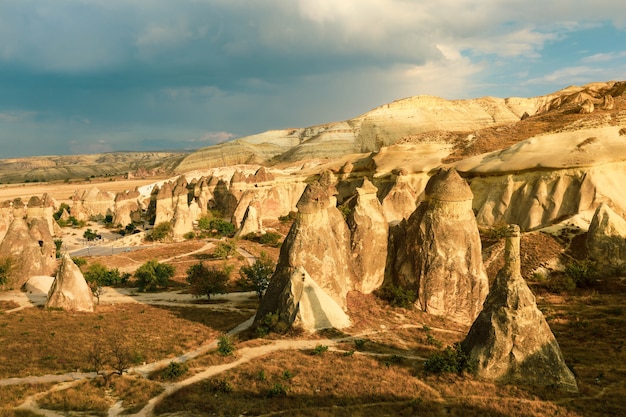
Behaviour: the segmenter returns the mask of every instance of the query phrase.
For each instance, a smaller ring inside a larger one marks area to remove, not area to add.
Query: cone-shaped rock
[[[38,218],[32,219],[28,222],[20,217],[15,217],[11,223],[3,240],[0,244],[0,259],[10,259],[10,272],[5,288],[20,288],[31,276],[52,275],[56,266],[55,247],[46,222]]]
[[[318,330],[332,328],[340,329],[349,327],[351,323],[348,316],[332,297],[331,297],[314,281],[302,266],[291,270],[290,278],[279,298],[279,304],[280,320],[285,323],[291,323],[294,327],[298,327],[311,332]]]
[[[63,258],[57,275],[50,289],[46,303],[46,308],[61,308],[65,310],[73,311],[94,312],[94,301],[92,292],[79,268],[75,264],[67,253]]]
[[[291,286],[293,271],[301,267],[310,273],[311,277],[333,301],[343,309],[346,305],[346,297],[352,278],[350,270],[350,240],[348,228],[341,213],[334,204],[335,187],[330,184],[318,182],[308,185],[297,205],[298,214],[282,246],[277,267],[257,312],[256,320],[261,320],[268,314],[278,313],[283,318],[294,316],[281,310],[294,303],[285,303],[280,300],[287,287]],[[289,326],[294,322],[284,321]]]
[[[442,170],[431,177],[426,186],[425,193],[426,200],[422,202],[408,220],[400,224],[401,231],[394,234],[394,246],[397,252],[393,264],[393,281],[406,288],[416,290],[418,297],[417,306],[428,313],[444,316],[452,320],[469,325],[474,321],[481,309],[488,292],[488,279],[482,262],[481,243],[477,225],[472,209],[472,193],[468,185],[453,169]]]
[[[614,269],[622,267],[626,264],[626,221],[612,210],[609,206],[603,203],[596,210],[593,218],[589,227],[586,244],[590,257],[599,263],[600,267],[604,269]]]
[[[537,386],[554,386],[567,391],[577,391],[577,385],[574,376],[565,363],[559,346],[541,311],[537,307],[535,298],[520,273],[520,235],[518,225],[509,226],[505,249],[505,265],[499,272],[484,305],[483,310],[473,324],[461,347],[467,354],[471,363],[475,364],[476,377],[508,383],[516,383]]]

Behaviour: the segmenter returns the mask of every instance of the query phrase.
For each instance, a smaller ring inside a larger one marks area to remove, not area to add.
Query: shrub
[[[375,293],[379,298],[386,301],[391,305],[395,307],[407,308],[411,309],[417,299],[417,295],[415,291],[406,289],[402,287],[389,284],[378,289]]]
[[[169,222],[162,222],[155,226],[152,230],[149,236],[150,240],[157,241],[163,240],[171,235],[172,231],[172,224]]]
[[[213,219],[209,222],[210,230],[219,235],[224,236],[228,236],[232,235],[235,231],[235,226],[231,223],[225,221],[221,219]]]
[[[321,355],[327,351],[328,350],[328,346],[324,345],[317,345],[314,349],[312,353],[314,354],[312,355]]]
[[[195,238],[196,236],[194,232],[192,231],[188,232],[183,235],[183,238],[187,240],[191,240]]]
[[[72,212],[70,206],[66,203],[61,203],[57,211],[53,213],[53,217],[55,221],[58,221],[62,215],[64,210],[67,210],[68,213]]]
[[[577,287],[588,287],[594,283],[598,276],[598,272],[595,265],[592,261],[586,259],[581,261],[574,261],[567,264],[565,268],[565,274],[574,282]]]
[[[89,228],[83,233],[83,237],[88,241],[92,241],[99,237],[99,236],[96,232]]]
[[[79,268],[85,265],[86,265],[87,261],[85,258],[79,257],[75,257],[70,259],[72,259],[72,260]]]
[[[213,255],[217,258],[226,259],[236,252],[237,248],[236,243],[229,241],[224,242],[219,242],[214,250]]]
[[[176,380],[188,372],[189,368],[186,363],[171,361],[161,374],[161,377],[166,380]]]
[[[98,286],[111,286],[125,284],[131,276],[127,273],[121,273],[117,268],[109,269],[105,266],[99,263],[94,263],[88,267],[87,271],[83,273],[85,280],[89,283],[94,283]]]
[[[363,339],[355,339],[354,341],[355,347],[359,350],[363,349],[365,345],[366,341]]]
[[[483,238],[491,240],[498,240],[506,237],[507,231],[509,226],[505,223],[500,222],[491,227],[480,230],[480,233]]]
[[[265,252],[261,252],[260,256],[252,265],[241,267],[240,271],[240,275],[243,281],[254,289],[259,299],[263,296],[269,284],[269,281],[275,269],[275,263],[269,258]]]
[[[225,270],[212,267],[205,267],[201,261],[200,263],[190,266],[187,270],[187,275],[186,280],[190,285],[190,292],[195,297],[201,297],[206,295],[209,300],[210,300],[212,294],[225,293],[229,279],[229,275]]]
[[[297,212],[293,211],[290,211],[287,215],[281,216],[278,217],[278,220],[282,223],[287,223],[296,219],[297,215]]]
[[[218,353],[223,356],[230,356],[234,353],[235,349],[235,347],[231,339],[226,335],[223,335],[218,338]]]
[[[572,291],[576,288],[576,284],[572,278],[566,274],[560,273],[554,273],[550,275],[550,279],[546,282],[546,287],[549,291],[558,293]]]
[[[274,247],[279,247],[282,243],[282,235],[278,233],[274,232],[258,233],[251,232],[243,236],[244,239],[259,243],[267,246]]]
[[[211,386],[211,390],[214,392],[226,393],[230,393],[234,391],[234,389],[231,383],[225,379],[217,379],[212,381]]]
[[[156,260],[150,260],[138,268],[135,272],[134,276],[137,282],[140,291],[154,291],[161,287],[167,286],[170,278],[174,275],[175,269],[172,265],[165,263],[161,264]]]
[[[211,217],[207,216],[201,216],[198,220],[197,222],[198,228],[204,231],[210,231],[211,229]]]
[[[287,396],[288,391],[289,389],[290,388],[280,383],[275,383],[270,390],[268,394],[269,399],[270,398],[283,397]]]
[[[12,257],[6,257],[4,258],[0,258],[0,285],[3,285],[7,283],[9,278],[10,273],[14,262]]]
[[[63,243],[63,240],[59,238],[60,239],[54,239],[53,241],[55,245],[55,256],[56,258],[60,258],[61,256],[61,251]]]
[[[460,343],[455,343],[452,347],[448,346],[445,350],[434,354],[425,361],[424,365],[426,372],[439,374],[444,373],[457,373],[470,372],[473,370],[473,366],[470,362],[466,354],[462,349]]]

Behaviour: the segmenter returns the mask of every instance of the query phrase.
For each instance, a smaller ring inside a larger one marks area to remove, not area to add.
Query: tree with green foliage
[[[126,273],[122,273],[116,268],[110,269],[99,263],[92,263],[83,274],[85,279],[89,283],[94,283],[100,286],[112,286],[126,283],[130,277],[130,274]]]
[[[55,256],[56,258],[60,258],[61,257],[61,253],[63,242],[63,240],[59,238],[58,239],[54,239],[53,241],[55,245]]]
[[[204,215],[199,218],[197,222],[198,228],[204,231],[210,231],[211,229],[211,217],[209,216]]]
[[[232,235],[235,231],[235,227],[233,224],[228,222],[221,219],[212,219],[210,222],[210,230],[213,231],[222,236],[228,236]]]
[[[213,294],[223,293],[226,292],[228,282],[230,277],[229,271],[213,267],[207,267],[201,262],[188,268],[186,280],[190,285],[190,292],[195,297],[201,297],[206,295],[209,300]]]
[[[0,285],[3,285],[7,283],[9,279],[9,275],[13,265],[13,258],[9,257],[4,257],[6,258],[0,258]]]
[[[252,265],[240,267],[240,275],[243,281],[253,287],[259,299],[263,296],[269,284],[270,279],[275,269],[275,264],[265,252],[261,252],[260,258],[259,256]]]
[[[160,288],[167,286],[169,283],[169,279],[175,274],[175,267],[166,263],[160,263],[156,260],[150,260],[138,268],[135,272],[134,276],[140,291],[155,291]]]
[[[96,239],[98,236],[98,234],[94,231],[92,229],[88,228],[83,234],[83,238],[84,238],[88,241],[92,241]]]
[[[236,244],[231,241],[226,241],[224,242],[219,242],[216,247],[213,253],[214,257],[222,259],[227,259],[236,252],[237,248]]]
[[[172,224],[169,222],[162,222],[155,226],[150,234],[150,238],[155,241],[159,241],[164,239],[170,236],[172,232]]]

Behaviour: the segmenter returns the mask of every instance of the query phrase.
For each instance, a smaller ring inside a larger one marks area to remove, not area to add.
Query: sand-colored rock
[[[111,192],[101,190],[96,187],[94,187],[84,193],[81,199],[82,201],[82,206],[86,215],[89,216],[85,219],[80,219],[75,215],[73,209],[71,214],[80,220],[88,220],[88,217],[97,216],[105,216],[111,212],[114,206],[115,194]]]
[[[6,288],[20,288],[31,276],[50,275],[56,270],[55,252],[55,246],[46,221],[39,218],[34,218],[27,221],[20,217],[16,217],[12,221],[4,238],[0,244],[0,259],[11,258],[11,267]]]
[[[310,332],[331,328],[342,329],[351,326],[350,319],[339,304],[322,289],[311,277],[303,267],[299,267],[292,270],[289,279],[280,295],[278,308],[280,320],[287,325]],[[257,316],[260,321],[263,316]]]
[[[472,209],[472,193],[466,182],[453,170],[442,169],[431,178],[426,187],[425,194],[426,198],[418,207],[408,220],[403,222],[398,226],[399,230],[394,236],[394,249],[389,258],[392,280],[397,284],[409,289],[415,290],[418,296],[417,306],[428,313],[444,316],[460,323],[471,324],[479,313],[488,291],[487,276],[482,262],[480,238],[476,221]]]
[[[505,247],[505,266],[499,272],[479,316],[473,324],[461,347],[475,366],[476,376],[483,379],[543,387],[557,387],[564,390],[574,392],[578,391],[576,380],[566,364],[559,346],[542,313],[537,307],[535,298],[520,273],[520,238],[519,227],[511,226]]]
[[[590,258],[596,261],[601,268],[611,271],[622,271],[626,266],[626,220],[614,212],[608,205],[603,203],[596,210],[589,227],[586,244]]]
[[[245,236],[251,233],[263,233],[264,231],[263,224],[258,212],[258,203],[252,202],[248,207],[245,214],[240,227],[237,231],[235,235],[236,238]]]
[[[352,279],[350,268],[351,259],[349,230],[343,217],[336,206],[334,186],[328,183],[328,176],[323,176],[319,182],[308,185],[297,206],[298,215],[281,247],[278,263],[269,285],[257,311],[257,321],[271,313],[288,314],[280,310],[285,304],[280,301],[285,289],[290,286],[293,272],[301,267],[310,272],[311,277],[334,302],[342,308],[346,307],[346,298]],[[286,321],[287,326],[292,324]]]
[[[93,294],[82,273],[72,260],[69,254],[65,254],[63,258],[58,272],[48,294],[48,298],[45,304],[46,308],[59,308],[70,311],[81,312],[93,312],[95,308],[95,304]]]
[[[125,226],[131,223],[140,221],[141,217],[141,210],[139,201],[140,195],[139,191],[133,190],[135,191],[126,191],[118,193],[115,198],[113,212],[113,224]]]
[[[352,288],[364,294],[370,293],[381,286],[384,280],[386,261],[386,256],[381,256],[387,253],[389,227],[383,213],[383,209],[377,197],[377,189],[366,177],[361,187],[357,188],[356,203],[348,216],[348,225],[350,229],[350,245],[354,278]]]

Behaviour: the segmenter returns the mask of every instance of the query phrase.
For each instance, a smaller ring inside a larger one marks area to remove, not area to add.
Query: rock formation
[[[128,191],[118,193],[115,198],[113,213],[113,224],[125,226],[131,223],[141,221],[141,211],[139,201],[140,195],[139,191]]]
[[[448,170],[442,169],[431,177],[426,187],[425,198],[408,220],[399,225],[400,231],[394,235],[394,251],[390,256],[391,279],[397,284],[409,289],[415,290],[418,296],[417,306],[428,313],[444,316],[460,323],[471,324],[479,313],[488,291],[488,282],[481,255],[481,243],[477,225],[472,209],[472,193],[466,182],[452,169]]]
[[[324,176],[322,181],[308,185],[297,206],[298,214],[281,248],[278,264],[255,317],[260,320],[268,314],[278,313],[285,320],[294,316],[290,313],[288,314],[281,310],[287,307],[281,300],[282,295],[291,285],[293,273],[300,268],[310,272],[311,278],[327,296],[342,308],[346,308],[346,296],[352,281],[350,266],[351,262],[349,230],[340,211],[336,207],[334,186],[326,181]],[[289,326],[294,322],[284,321]]]
[[[45,304],[46,308],[60,308],[71,311],[93,312],[95,304],[93,294],[82,273],[67,253],[63,258],[58,272],[48,294],[48,298]]]
[[[626,220],[619,216],[607,204],[601,204],[595,212],[589,228],[586,242],[588,251],[590,258],[596,261],[601,268],[611,272],[620,271],[626,267]]]
[[[396,174],[395,184],[383,199],[382,202],[383,212],[388,223],[394,224],[408,218],[415,210],[417,206],[417,196],[418,194],[413,188],[405,175],[401,171]]]
[[[505,247],[505,266],[500,270],[485,302],[482,311],[473,324],[461,347],[475,366],[475,373],[480,378],[508,383],[514,383],[544,387],[554,386],[567,391],[577,391],[576,381],[572,373],[565,364],[560,348],[543,315],[537,307],[535,298],[520,273],[520,239],[519,226],[510,226]]]
[[[251,233],[263,233],[264,231],[262,222],[259,213],[258,206],[258,202],[252,202],[248,207],[241,223],[241,227],[237,231],[235,235],[236,238],[245,236]]]
[[[84,193],[82,197],[82,206],[87,217],[88,218],[83,219],[75,216],[80,213],[75,213],[72,208],[71,212],[78,220],[88,220],[89,217],[94,216],[105,216],[111,212],[114,206],[115,194],[107,191],[100,190],[96,187],[94,187]]]
[[[279,297],[279,304],[277,309],[280,313],[279,320],[310,332],[330,328],[340,329],[349,327],[351,323],[349,318],[340,305],[331,297],[314,281],[303,267],[297,267],[291,273],[290,278]]]
[[[20,217],[15,217],[12,222],[4,238],[0,244],[0,259],[10,259],[11,265],[8,281],[4,287],[9,288],[19,288],[32,276],[51,275],[56,268],[55,253],[55,246],[46,221],[38,218],[26,220]]]
[[[388,242],[388,225],[383,213],[382,207],[377,197],[377,188],[365,177],[362,186],[357,188],[356,203],[347,218],[350,231],[351,250],[354,279],[352,288],[365,294],[370,293],[382,285],[384,277],[386,262],[386,257]]]

